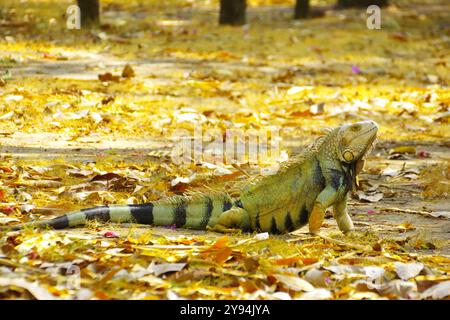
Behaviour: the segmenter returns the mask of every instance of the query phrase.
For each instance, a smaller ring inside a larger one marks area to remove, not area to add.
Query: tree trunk
[[[294,19],[301,19],[305,18],[309,15],[309,11],[310,7],[309,4],[309,0],[297,0],[296,2],[294,14]]]
[[[388,4],[388,0],[338,0],[338,2],[337,6],[340,8],[361,7],[367,7],[371,5],[377,5],[381,7],[389,5]]]
[[[246,23],[246,0],[220,0],[220,9],[219,24],[242,25]]]
[[[99,24],[100,18],[100,7],[99,0],[78,0],[78,5],[80,9],[81,19],[81,26],[84,27]]]

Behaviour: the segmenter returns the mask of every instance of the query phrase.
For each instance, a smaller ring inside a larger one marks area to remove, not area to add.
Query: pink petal
[[[357,74],[361,73],[361,71],[359,67],[355,65],[351,65],[353,66],[351,67],[352,73]]]
[[[109,238],[118,238],[120,237],[119,234],[113,231],[107,231],[103,233],[103,236]]]
[[[422,150],[418,153],[418,155],[419,157],[424,158],[430,158],[431,156],[429,152]]]

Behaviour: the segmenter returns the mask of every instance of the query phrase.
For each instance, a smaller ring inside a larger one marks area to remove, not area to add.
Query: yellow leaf
[[[416,152],[416,148],[413,146],[399,146],[394,148],[389,151],[389,154],[399,153],[404,154],[415,154]]]

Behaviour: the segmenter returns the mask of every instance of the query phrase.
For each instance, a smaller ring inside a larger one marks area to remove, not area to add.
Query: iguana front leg
[[[352,220],[348,214],[347,209],[347,195],[340,201],[336,202],[333,206],[333,208],[334,216],[337,222],[339,229],[344,233],[354,230],[354,226]]]
[[[323,222],[325,214],[326,209],[335,202],[338,194],[336,190],[331,186],[327,186],[318,196],[315,202],[311,213],[309,219],[309,232],[312,234],[317,234]]]
[[[250,225],[250,218],[248,213],[245,209],[241,208],[232,208],[226,211],[221,214],[217,223],[212,227],[207,227],[207,231],[208,230],[224,233],[234,233],[249,229]]]

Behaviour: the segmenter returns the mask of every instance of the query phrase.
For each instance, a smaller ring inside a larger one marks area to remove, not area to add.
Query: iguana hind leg
[[[226,211],[221,214],[217,223],[213,226],[206,229],[209,230],[224,233],[234,233],[249,229],[250,225],[250,218],[248,213],[245,209],[241,208],[232,208]]]

